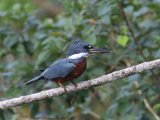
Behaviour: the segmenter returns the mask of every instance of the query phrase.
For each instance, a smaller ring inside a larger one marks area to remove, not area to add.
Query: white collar
[[[86,53],[80,52],[82,53],[74,54],[68,57],[70,59],[77,59],[82,57],[86,57],[90,54]]]

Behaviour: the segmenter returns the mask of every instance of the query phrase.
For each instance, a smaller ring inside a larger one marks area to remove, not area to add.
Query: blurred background
[[[88,60],[88,66],[86,71],[77,81],[87,80],[101,76],[105,74],[147,61],[160,58],[160,16],[159,12],[160,8],[160,0],[103,0],[31,0],[0,0],[0,100],[3,100],[33,93],[40,92],[40,91],[58,87],[50,82],[43,81],[27,86],[23,86],[24,83],[38,74],[38,70],[45,68],[57,59],[65,57],[65,52],[69,44],[77,38],[81,38],[98,47],[105,47],[114,52],[112,54],[91,56]],[[104,85],[94,88],[86,90],[78,91],[74,98],[73,93],[67,94],[36,102],[5,110],[0,112],[0,120],[35,120],[33,119],[47,120],[104,120],[160,120],[156,118],[160,113],[160,74],[159,70],[154,70],[135,75],[134,75],[112,83],[109,85]]]

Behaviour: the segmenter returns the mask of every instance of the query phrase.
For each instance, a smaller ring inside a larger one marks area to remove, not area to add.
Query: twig
[[[148,101],[146,97],[143,97],[143,102],[145,106],[148,110],[154,117],[156,120],[160,120],[160,118],[152,108]],[[138,87],[139,89],[139,85],[137,81],[134,82],[134,83],[137,89]],[[138,90],[138,93],[141,97],[142,95],[142,91],[140,90]]]
[[[132,28],[130,23],[124,10],[123,9],[123,8],[120,1],[118,0],[117,0],[118,6],[121,12],[125,22],[126,26],[127,26],[133,40],[137,47],[137,49],[139,53],[146,62],[147,59],[144,54],[142,50],[142,48],[137,41],[137,39]],[[159,79],[157,75],[155,74],[153,70],[150,70],[152,74],[152,75],[156,81],[157,80]]]
[[[104,75],[98,78],[86,81],[80,82],[77,87],[77,89],[75,89],[75,86],[69,86],[71,85],[66,86],[67,90],[68,93],[80,90],[87,89],[93,87],[99,86],[105,84],[107,84],[116,80],[122,79],[123,78],[134,74],[143,72],[144,71],[153,69],[158,68],[160,67],[160,59],[158,59],[153,61],[147,62],[145,62],[135,66],[129,67],[125,69],[117,71],[110,73],[111,74]],[[58,96],[65,93],[65,92],[63,88],[55,88],[53,89],[47,90],[37,93],[29,95],[23,96],[16,98],[11,99],[3,101],[0,102],[0,109],[4,109],[16,106],[21,105],[32,102],[42,100],[48,98],[55,97],[53,96]]]
[[[143,101],[145,107],[153,116],[156,120],[160,120],[160,118],[152,108],[150,104],[145,96],[146,95],[143,95],[142,90],[140,88],[138,81],[135,81],[134,84],[135,86],[138,90],[138,94],[141,96],[143,96],[142,101]],[[131,66],[130,62],[128,65]]]
[[[124,18],[126,25],[127,26],[133,40],[137,47],[137,49],[139,53],[146,62],[147,59],[144,54],[142,50],[142,48],[137,41],[137,39],[134,33],[134,31],[133,31],[128,19],[126,14],[125,11],[124,11],[120,1],[118,0],[117,0],[118,6]],[[151,107],[147,99],[146,98],[145,96],[143,99],[143,102],[146,108],[153,116],[156,120],[160,120],[160,118],[159,117]],[[151,72],[154,79],[157,80],[159,79],[157,75],[155,74],[153,70],[150,70],[150,72]],[[142,95],[142,91],[140,90],[137,92],[141,95]],[[137,81],[135,83],[136,88],[137,86],[138,88],[138,84],[139,85]]]
[[[146,58],[142,51],[141,52],[141,47],[137,41],[134,33],[132,29],[126,14],[125,13],[119,0],[116,1],[118,1],[118,5],[121,12],[125,21],[126,26],[127,26],[133,40],[138,48],[139,54],[143,57],[144,61]]]

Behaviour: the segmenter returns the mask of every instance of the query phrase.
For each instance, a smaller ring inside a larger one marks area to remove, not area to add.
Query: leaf
[[[134,8],[132,5],[130,5],[125,8],[125,13],[129,14],[133,14]]]
[[[118,36],[117,43],[118,41],[118,44],[124,47],[125,47],[129,39],[128,36],[122,35],[124,36]]]
[[[13,5],[13,11],[19,11],[21,7],[21,4],[17,3]]]
[[[96,36],[93,34],[91,35],[87,38],[87,40],[90,44],[95,45],[96,43]]]
[[[156,111],[160,111],[160,104],[157,104],[152,108]]]
[[[105,3],[101,5],[98,10],[98,16],[102,16],[110,12],[111,10],[111,6],[109,6]]]
[[[48,52],[50,51],[44,51],[42,52],[40,53],[42,54],[39,54],[37,62],[37,64],[39,64],[45,61],[44,57],[45,58],[48,58],[49,57],[49,53]]]
[[[19,94],[20,90],[19,92],[19,88],[18,90],[15,85],[14,85],[9,88],[11,89],[8,89],[5,93],[6,96],[17,96],[15,95]]]
[[[134,74],[136,75],[132,75],[128,77],[128,81],[130,82],[134,82],[140,79],[141,76],[138,74]]]
[[[4,46],[9,49],[10,48],[15,45],[18,41],[18,37],[16,36],[8,36],[4,39],[3,44]]]
[[[53,27],[53,20],[50,18],[47,19],[46,18],[43,24],[44,26],[49,27]]]
[[[154,54],[155,59],[156,58],[160,58],[160,50],[156,50]]]

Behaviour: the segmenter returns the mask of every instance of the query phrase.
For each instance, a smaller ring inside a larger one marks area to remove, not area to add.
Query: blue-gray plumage
[[[73,71],[75,62],[76,62],[75,60],[63,59],[61,60],[59,60],[54,63],[42,73],[42,75],[45,79],[49,80],[53,80],[54,78],[65,77]]]
[[[90,47],[92,47],[92,45],[87,42],[81,41],[83,40],[77,40],[79,41],[75,41],[68,49],[66,53],[67,56],[70,56],[76,54],[84,52],[82,53],[88,53],[89,52],[87,48]]]

